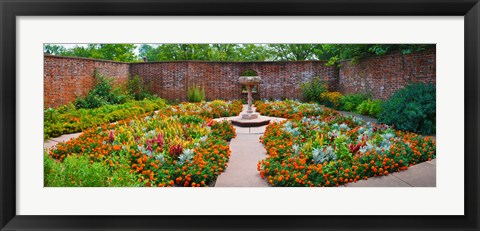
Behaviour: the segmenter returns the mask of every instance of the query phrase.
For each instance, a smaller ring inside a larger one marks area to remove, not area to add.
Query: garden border
[[[300,2],[285,0],[244,1],[234,0],[227,2],[220,0],[208,0],[202,1],[186,0],[170,1],[166,0],[137,2],[130,0],[118,0],[92,1],[78,0],[66,2],[43,0],[36,1],[24,0],[15,1],[9,0],[1,0],[0,5],[1,12],[2,38],[0,50],[1,58],[0,67],[3,78],[0,78],[1,93],[0,98],[0,107],[2,111],[0,118],[1,171],[0,176],[0,227],[4,230],[74,230],[111,230],[115,229],[130,230],[201,230],[224,229],[247,230],[255,229],[270,230],[290,229],[315,230],[319,229],[344,230],[381,228],[383,230],[418,230],[425,229],[446,230],[479,230],[479,198],[478,187],[479,175],[478,140],[479,120],[478,109],[479,69],[480,5],[477,0],[460,1],[456,0],[420,0],[416,1],[398,0],[381,1],[353,0],[330,1],[326,0],[304,0]],[[459,216],[24,216],[16,215],[16,154],[16,16],[25,16],[40,15],[44,16],[63,15],[240,15],[458,15],[465,16],[465,117],[465,141],[465,216]]]

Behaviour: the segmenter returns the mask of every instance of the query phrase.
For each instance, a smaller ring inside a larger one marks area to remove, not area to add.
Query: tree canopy
[[[65,56],[80,57],[102,59],[109,60],[126,62],[130,62],[137,61],[139,57],[135,54],[136,44],[88,44],[86,47],[82,46],[76,46],[72,48],[68,49],[63,46],[59,45],[51,44],[46,44],[44,47],[44,52],[49,54],[56,55]]]
[[[216,61],[288,61],[311,60],[326,60],[331,65],[335,65],[344,60],[351,60],[355,61],[366,56],[377,55],[381,55],[400,50],[403,54],[407,54],[427,49],[436,45],[432,44],[89,44],[85,46],[76,46],[72,48],[66,48],[62,45],[50,44],[44,45],[44,52],[50,54],[64,56],[84,57],[128,62],[133,62],[141,60],[145,58],[149,61],[170,61],[193,60]]]

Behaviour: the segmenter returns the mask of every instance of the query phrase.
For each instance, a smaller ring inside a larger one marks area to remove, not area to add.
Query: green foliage
[[[56,109],[51,108],[44,111],[44,139],[55,137],[65,134],[79,132],[87,128],[113,122],[164,108],[168,105],[163,99],[155,98],[151,100],[147,99],[140,101],[130,101],[124,104],[114,105],[106,105],[93,109],[77,109],[71,104],[60,107]]]
[[[139,49],[140,56],[145,57],[150,61],[168,61],[191,60],[225,61],[263,61],[269,59],[269,55],[264,46],[256,44],[159,44],[155,46],[147,44],[142,44]]]
[[[258,76],[257,72],[256,72],[253,70],[250,69],[245,71],[239,76]]]
[[[229,141],[236,136],[235,129],[231,124],[229,121],[224,120],[222,121],[213,123],[213,124],[211,127],[211,136],[215,136],[223,139],[227,141]]]
[[[317,44],[270,44],[266,47],[271,54],[273,59],[276,60],[294,61],[303,60],[318,60],[317,54],[320,47],[321,49],[321,45]]]
[[[430,84],[416,83],[418,84],[411,84],[393,94],[382,106],[382,112],[379,114],[378,121],[382,123],[394,125],[396,129],[412,131],[423,134],[434,134],[436,130],[436,90],[434,85]]]
[[[128,185],[131,186],[141,186],[141,183],[138,183],[138,175],[130,172],[129,164],[126,158],[118,158],[119,166],[111,167],[102,162],[96,162],[90,163],[89,159],[83,155],[71,155],[65,158],[63,162],[58,161],[50,158],[48,154],[44,154],[44,186],[53,187],[111,187]]]
[[[327,92],[323,92],[320,96],[320,100],[321,101],[317,102],[331,108],[338,109],[341,107],[341,100],[343,97],[343,95],[339,92],[333,92],[325,91]]]
[[[436,45],[432,44],[141,44],[139,47],[139,57],[135,54],[136,44],[88,44],[68,49],[60,45],[50,44],[44,45],[44,52],[49,54],[65,56],[85,57],[127,62],[135,62],[145,57],[150,61],[204,60],[213,61],[254,61],[277,60],[289,61],[294,60],[327,60],[329,65],[337,65],[344,60],[351,60],[355,61],[363,57],[373,55],[383,55],[391,52],[400,51],[404,54],[425,50]]]
[[[318,77],[314,77],[310,82],[302,83],[301,87],[303,94],[303,100],[306,102],[321,102],[321,94],[327,91],[327,87],[325,83]]]
[[[89,108],[87,109],[97,108],[109,104],[121,104],[126,102],[129,98],[125,92],[121,88],[117,87],[118,88],[113,88],[112,80],[102,75],[95,71],[95,77],[96,83],[93,89],[89,92],[87,96],[83,98],[76,98],[75,104],[77,108]]]
[[[341,106],[341,110],[348,111],[355,111],[358,106],[359,105],[364,101],[368,99],[368,97],[364,94],[346,94],[348,95],[344,95],[340,101]]]
[[[346,60],[351,60],[354,62],[358,61],[362,57],[374,55],[383,55],[389,53],[389,52],[400,51],[404,54],[408,54],[414,52],[421,51],[435,46],[435,44],[322,44],[321,49],[319,49],[319,59],[328,60],[328,65],[339,65],[341,61]]]
[[[61,45],[49,44],[44,45],[44,52],[49,54],[63,56],[80,57],[100,59],[117,61],[126,62],[132,62],[138,60],[138,58],[135,53],[136,45],[134,44],[89,44],[85,46],[80,46],[78,45],[70,49],[67,49]]]
[[[337,159],[349,161],[351,161],[353,160],[353,156],[348,147],[348,143],[347,138],[343,136],[338,136],[340,137],[335,138],[334,142],[335,146],[335,151]]]
[[[371,100],[369,99],[364,101],[360,104],[358,106],[356,109],[357,112],[363,115],[371,116],[376,118],[381,111],[383,102],[382,100]]]
[[[201,87],[197,85],[191,85],[193,86],[189,86],[187,90],[187,97],[189,102],[199,102],[204,101],[205,97],[205,91],[203,86]]]
[[[148,90],[143,80],[137,75],[134,76],[134,77],[128,80],[127,84],[128,94],[132,96],[135,100],[142,100],[146,98],[151,99],[152,95]]]

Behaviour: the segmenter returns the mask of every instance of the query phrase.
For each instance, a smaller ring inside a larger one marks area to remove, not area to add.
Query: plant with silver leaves
[[[179,157],[179,164],[183,165],[183,164],[187,162],[185,161],[190,161],[192,160],[194,156],[194,152],[193,149],[184,149],[182,154]]]
[[[300,152],[300,146],[297,144],[293,144],[292,147],[293,152],[295,156],[299,156]]]
[[[340,124],[338,128],[339,128],[340,131],[344,131],[345,132],[350,130],[350,129],[347,124],[343,123],[341,124]]]
[[[324,162],[335,161],[337,158],[335,153],[332,147],[328,146],[330,147],[325,148],[321,147],[317,148],[314,148],[312,151],[313,162],[316,164],[323,164]]]

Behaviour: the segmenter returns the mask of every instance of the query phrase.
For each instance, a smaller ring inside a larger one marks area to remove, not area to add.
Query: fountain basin
[[[261,116],[256,117],[258,118],[250,119],[244,119],[240,116],[230,119],[231,123],[236,126],[243,127],[258,127],[262,126],[267,125],[270,123],[271,119],[267,117]]]
[[[242,76],[237,80],[242,84],[244,84],[248,86],[252,86],[256,84],[260,83],[261,79],[261,77],[259,76]]]

